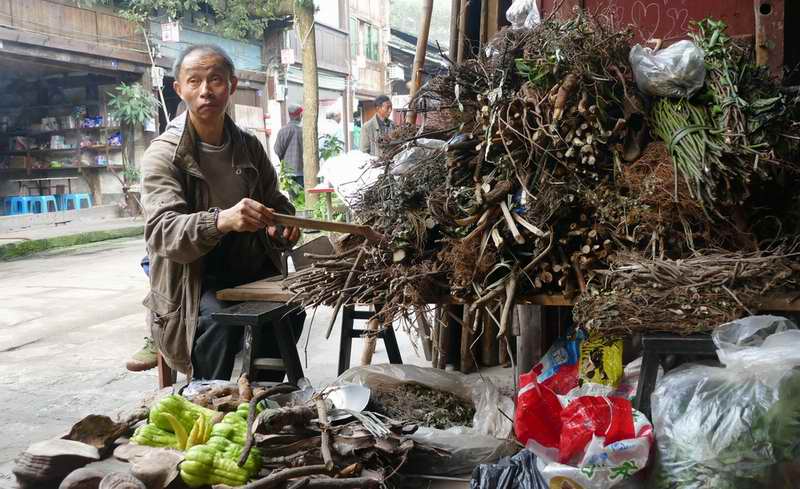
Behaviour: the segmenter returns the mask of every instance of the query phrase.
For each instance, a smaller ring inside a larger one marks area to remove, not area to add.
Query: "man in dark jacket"
[[[303,137],[301,123],[303,108],[294,104],[288,106],[289,123],[280,129],[276,137],[276,141],[274,147],[275,152],[281,162],[285,162],[290,177],[302,188],[304,184],[303,177]]]
[[[376,109],[375,116],[363,125],[360,142],[360,150],[373,156],[381,157],[381,148],[379,147],[378,140],[396,127],[391,118],[393,107],[390,98],[385,95],[381,95],[376,98],[374,102]]]
[[[259,141],[238,127],[225,113],[238,82],[232,61],[220,47],[208,45],[190,46],[177,57],[174,68],[175,91],[187,105],[187,111],[174,119],[163,134],[154,140],[145,154],[143,164],[143,201],[146,217],[145,234],[150,260],[150,292],[144,302],[150,311],[150,327],[157,347],[170,366],[195,378],[227,379],[231,376],[234,358],[241,347],[242,329],[222,326],[210,316],[228,305],[216,299],[216,291],[276,274],[280,268],[279,243],[292,244],[300,237],[298,228],[280,229],[274,225],[273,212],[294,214],[294,209],[278,188],[277,175]],[[268,327],[264,344],[255,347],[270,356],[278,356],[274,337]],[[302,317],[295,317],[294,327],[302,326]]]

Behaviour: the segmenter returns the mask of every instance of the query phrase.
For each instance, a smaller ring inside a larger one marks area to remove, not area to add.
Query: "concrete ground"
[[[52,239],[58,237],[100,231],[109,231],[130,228],[144,225],[144,221],[141,217],[137,218],[123,217],[110,217],[103,219],[81,220],[70,220],[57,224],[52,223],[32,225],[9,230],[0,228],[0,244],[15,243],[27,240]]]
[[[121,410],[136,404],[157,389],[156,371],[133,373],[126,370],[124,364],[129,355],[140,348],[145,334],[145,310],[141,303],[149,285],[138,264],[144,253],[144,242],[139,237],[98,243],[38,255],[15,261],[0,263],[0,288],[3,292],[0,308],[0,412],[5,413],[0,444],[0,489],[12,488],[14,479],[10,472],[13,458],[30,443],[59,435],[84,416],[93,413],[113,416]],[[338,327],[329,341],[323,339],[330,316],[330,309],[321,309],[314,315],[309,313],[299,348],[307,377],[317,386],[328,384],[336,378],[338,347]],[[399,333],[398,338],[405,363],[427,366],[428,362],[415,352],[407,335]],[[373,363],[388,362],[384,347],[379,343]],[[489,373],[511,382],[510,370],[497,369]],[[360,359],[360,341],[353,348],[354,363]]]

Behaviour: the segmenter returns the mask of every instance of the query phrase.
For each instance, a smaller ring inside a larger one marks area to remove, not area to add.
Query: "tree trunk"
[[[303,107],[303,163],[304,185],[306,193],[306,209],[313,209],[319,197],[318,194],[311,194],[307,191],[317,186],[317,177],[319,170],[318,115],[319,107],[318,74],[314,22],[314,10],[313,3],[297,1],[295,5],[295,20],[298,40],[302,54],[304,96]]]

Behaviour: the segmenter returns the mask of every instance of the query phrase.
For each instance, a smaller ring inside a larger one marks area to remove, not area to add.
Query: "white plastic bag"
[[[334,188],[337,194],[346,205],[350,206],[353,200],[362,190],[376,181],[383,173],[383,169],[371,167],[371,163],[376,157],[354,150],[347,153],[338,155],[323,162],[319,172],[319,177]]]
[[[771,316],[753,316],[717,327],[712,336],[718,348],[717,355],[726,366],[689,365],[680,367],[669,373],[658,383],[651,399],[658,454],[658,461],[652,486],[656,489],[679,487],[687,489],[745,489],[767,487],[793,487],[782,480],[782,465],[800,459],[800,370],[800,333],[794,324],[783,318]]]
[[[535,0],[514,0],[511,6],[507,9],[506,14],[507,19],[515,29],[522,28],[526,28],[531,29],[537,24],[541,22],[540,14]]]
[[[629,54],[629,61],[632,67],[635,80],[639,89],[648,95],[670,97],[690,97],[702,87],[705,79],[704,51],[692,42],[687,40],[682,40],[664,49],[656,51],[638,44],[633,47]]]
[[[418,367],[412,365],[383,364],[379,365],[354,367],[343,373],[333,384],[357,383],[385,388],[410,383],[416,383],[433,389],[451,393],[474,404],[476,410],[472,427],[454,427],[444,430],[423,427],[409,437],[415,441],[449,451],[450,455],[436,463],[412,460],[408,461],[418,473],[437,475],[450,475],[468,473],[478,464],[496,462],[499,458],[515,453],[514,444],[509,441],[512,428],[511,422],[502,414],[513,416],[514,404],[510,398],[502,395],[494,384],[481,380],[471,380],[462,374],[447,372],[438,369]]]

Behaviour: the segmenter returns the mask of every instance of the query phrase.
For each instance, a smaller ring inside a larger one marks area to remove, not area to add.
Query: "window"
[[[367,59],[377,62],[380,58],[379,47],[379,34],[377,29],[372,24],[366,24],[365,34],[366,32],[365,47],[365,55]]]

